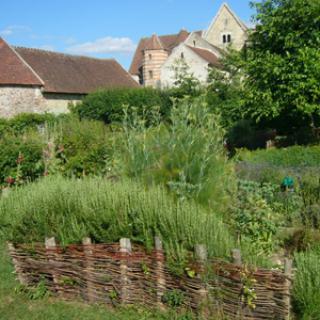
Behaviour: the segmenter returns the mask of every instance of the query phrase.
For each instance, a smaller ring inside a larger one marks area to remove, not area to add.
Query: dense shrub
[[[17,135],[25,133],[29,130],[38,129],[43,126],[47,123],[53,123],[62,116],[56,116],[52,114],[48,114],[26,113],[22,113],[10,119],[0,119],[0,137],[6,134],[13,134]]]
[[[202,243],[207,245],[209,256],[223,257],[228,255],[233,245],[233,241],[226,227],[218,217],[197,206],[192,202],[177,202],[161,187],[152,187],[148,189],[141,185],[126,180],[114,183],[109,180],[101,178],[67,179],[57,176],[45,178],[26,187],[22,187],[0,199],[0,230],[5,239],[18,243],[43,241],[45,237],[55,236],[61,244],[80,243],[83,237],[89,236],[96,242],[114,242],[123,237],[127,237],[150,248],[153,244],[154,236],[158,235],[162,237],[168,257],[182,263],[186,257],[186,252],[193,249],[195,244]]]
[[[69,176],[100,175],[104,174],[107,169],[107,164],[111,151],[111,144],[108,139],[107,128],[102,122],[89,120],[80,120],[76,118],[69,117],[58,122],[53,126],[48,128],[48,143],[45,150],[48,173],[54,173],[57,171]]]
[[[245,150],[241,150],[239,153],[239,160],[253,163],[268,164],[278,166],[293,167],[314,166],[318,166],[320,162],[320,146],[311,146],[307,147],[297,146],[293,146],[293,147],[278,149],[275,148],[262,150],[258,150],[253,152],[249,152]]]
[[[294,301],[296,309],[300,316],[299,319],[318,319],[320,312],[320,293],[319,289],[320,285],[320,249],[316,249],[312,251],[308,251],[304,253],[299,253],[295,255],[295,260],[297,271],[295,272],[293,292]]]
[[[82,118],[98,120],[104,121],[106,123],[122,122],[124,115],[124,106],[129,106],[129,112],[132,110],[136,111],[141,115],[146,112],[147,116],[149,111],[152,107],[159,107],[162,116],[166,117],[170,111],[171,103],[170,97],[166,91],[162,91],[150,88],[138,88],[136,89],[117,89],[101,90],[93,93],[84,98],[82,102],[74,107],[72,110]]]
[[[34,133],[30,133],[23,136],[18,137],[14,135],[6,135],[0,139],[0,185],[2,184],[9,185],[26,181],[32,181],[44,174],[44,166],[42,161],[42,152],[44,145],[43,141]]]

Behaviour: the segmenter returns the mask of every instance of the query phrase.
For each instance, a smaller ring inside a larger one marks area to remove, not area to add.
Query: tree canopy
[[[264,0],[260,2],[251,3],[257,12],[254,18],[255,28],[249,36],[249,40],[245,50],[246,62],[244,63],[246,96],[246,113],[257,120],[289,117],[305,119],[313,126],[314,118],[320,115],[320,4],[320,0]]]

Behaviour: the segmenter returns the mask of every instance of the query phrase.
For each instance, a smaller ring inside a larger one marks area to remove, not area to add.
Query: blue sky
[[[224,0],[91,0],[11,0],[2,2],[0,8],[0,36],[13,45],[41,48],[49,50],[107,58],[114,57],[127,69],[130,64],[134,50],[140,38],[154,33],[161,34],[177,33],[182,27],[190,31],[206,29]],[[249,23],[252,11],[247,0],[230,0],[226,1],[245,23]]]

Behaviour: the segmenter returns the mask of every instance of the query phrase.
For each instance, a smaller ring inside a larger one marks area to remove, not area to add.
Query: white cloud
[[[21,32],[27,33],[31,32],[31,28],[27,27],[28,26],[16,25],[10,25],[12,26],[7,26],[5,29],[1,30],[0,31],[0,36],[10,36],[17,33],[23,33]]]
[[[112,37],[108,36],[108,37],[101,38],[94,41],[76,45],[67,48],[67,52],[68,51],[72,53],[83,54],[91,54],[112,53],[131,53],[135,51],[136,47],[134,43],[130,38],[126,37]]]

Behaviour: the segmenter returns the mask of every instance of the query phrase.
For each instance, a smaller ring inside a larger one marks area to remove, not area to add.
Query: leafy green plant
[[[41,279],[36,286],[32,287],[27,287],[23,285],[20,285],[15,288],[15,292],[19,294],[21,294],[21,293],[26,295],[28,299],[33,300],[40,300],[45,298],[49,296],[51,294],[50,293],[46,285],[45,279]]]
[[[184,294],[181,290],[175,289],[165,292],[165,293],[162,298],[162,301],[169,306],[173,308],[176,308],[182,306],[182,305],[185,300],[185,296]]]

